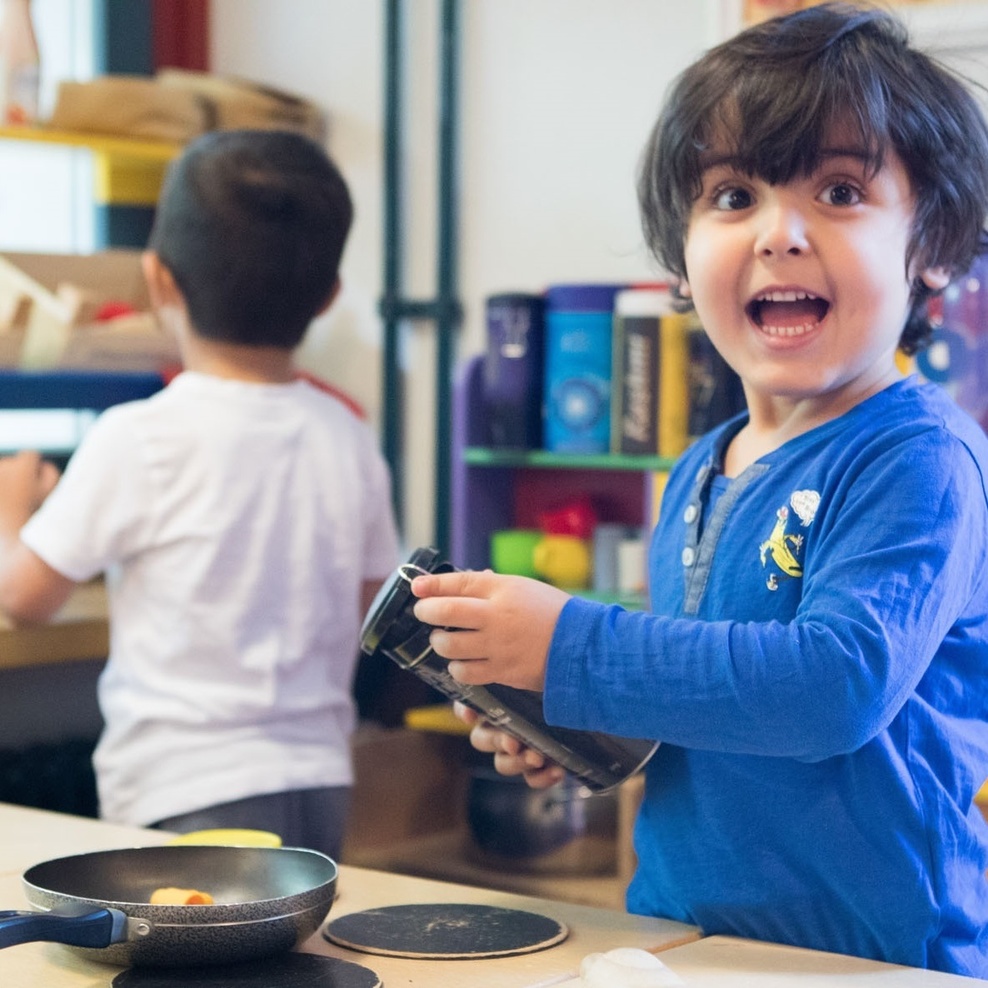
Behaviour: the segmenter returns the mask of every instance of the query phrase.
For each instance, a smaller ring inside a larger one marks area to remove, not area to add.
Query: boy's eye
[[[716,209],[727,211],[732,211],[744,209],[752,205],[753,199],[749,191],[741,187],[729,187],[718,190],[714,195],[713,200]]]
[[[842,206],[850,206],[859,204],[862,198],[860,190],[849,182],[834,182],[825,187],[820,198],[829,205]]]

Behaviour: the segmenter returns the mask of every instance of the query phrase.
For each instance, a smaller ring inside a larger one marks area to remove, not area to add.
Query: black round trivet
[[[391,906],[343,915],[329,922],[322,932],[326,939],[340,946],[366,953],[424,959],[471,959],[514,955],[545,949],[563,941],[568,934],[568,928],[557,920],[524,911],[473,904],[432,903]]]
[[[112,982],[112,988],[244,988],[382,988],[382,983],[376,973],[358,964],[338,958],[311,954],[290,953],[241,964],[175,968],[131,968],[117,975]]]

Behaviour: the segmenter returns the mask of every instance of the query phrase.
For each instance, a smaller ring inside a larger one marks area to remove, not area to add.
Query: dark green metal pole
[[[383,449],[393,475],[396,514],[402,520],[404,451],[403,388],[399,364],[400,329],[403,319],[432,320],[437,332],[436,379],[434,545],[448,552],[450,513],[452,416],[452,375],[457,333],[461,320],[461,308],[457,295],[457,154],[458,64],[458,0],[443,0],[441,15],[439,90],[437,264],[437,288],[433,300],[412,300],[403,296],[402,164],[403,160],[401,87],[403,48],[402,0],[386,0],[385,117],[384,288],[380,307],[383,321]]]
[[[383,452],[393,475],[393,501],[400,528],[403,520],[403,391],[399,365],[399,334],[401,319],[399,296],[402,289],[402,188],[401,184],[402,130],[401,78],[402,68],[403,28],[401,0],[386,0],[385,51],[384,216],[384,290],[381,306],[383,321],[382,420]]]
[[[458,287],[457,199],[458,195],[457,152],[458,68],[457,61],[459,0],[443,0],[441,30],[438,184],[438,316],[437,321],[435,499],[434,529],[436,545],[449,552],[452,426],[452,382],[457,333],[462,318],[457,295]]]

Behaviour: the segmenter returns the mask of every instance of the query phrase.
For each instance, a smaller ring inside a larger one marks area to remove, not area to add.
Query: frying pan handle
[[[127,934],[126,915],[116,909],[99,909],[82,915],[67,915],[50,912],[16,911],[0,911],[0,948],[33,941],[51,941],[75,946],[101,948],[126,939]]]

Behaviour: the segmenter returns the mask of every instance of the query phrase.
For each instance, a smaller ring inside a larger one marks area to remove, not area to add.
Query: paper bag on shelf
[[[55,105],[47,124],[51,129],[120,136],[179,143],[184,143],[212,128],[213,114],[211,104],[193,90],[159,85],[154,79],[142,76],[112,75],[85,81],[63,81],[58,84]]]
[[[321,144],[326,139],[326,121],[323,112],[313,103],[297,95],[237,77],[223,76],[180,69],[168,68],[158,72],[156,78],[165,91],[188,93],[206,101],[211,107],[213,116],[211,127],[219,130],[242,129],[280,129],[301,132]]]

